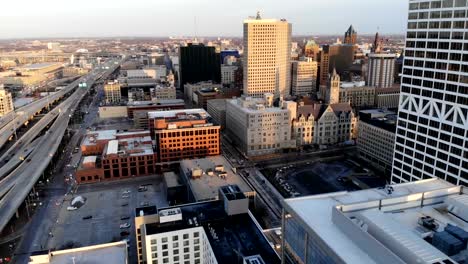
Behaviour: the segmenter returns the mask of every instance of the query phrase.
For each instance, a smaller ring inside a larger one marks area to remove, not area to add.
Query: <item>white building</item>
[[[409,15],[404,64],[403,68],[399,112],[392,177],[392,182],[404,182],[433,177],[438,177],[455,184],[468,185],[468,179],[468,54],[466,54],[468,29],[465,25],[468,21],[465,15],[468,5],[466,1],[442,1],[431,1],[409,0]],[[428,42],[420,37],[427,36]],[[424,14],[431,14],[427,18]]]
[[[387,173],[391,170],[392,165],[395,140],[395,133],[397,116],[395,112],[387,111],[379,109],[373,109],[371,110],[366,110],[360,111],[360,118],[358,124],[357,148],[360,157],[372,163],[377,167],[379,167]]]
[[[389,264],[422,263],[432,264],[439,263],[458,263],[466,260],[466,237],[468,237],[468,190],[461,186],[456,186],[439,179],[428,179],[410,183],[397,184],[381,188],[350,192],[339,192],[283,200],[283,210],[282,246],[297,263],[330,263]]]
[[[200,82],[193,84],[188,83],[184,85],[184,92],[185,100],[188,102],[193,102],[194,94],[196,92],[202,89],[207,88],[212,89],[216,88],[220,88],[222,86],[219,84],[214,83],[211,81],[202,81],[204,82]]]
[[[367,70],[368,86],[376,87],[381,88],[387,88],[392,86],[394,82],[395,66],[396,56],[395,54],[375,53],[371,53],[368,57],[368,66]]]
[[[292,70],[291,89],[292,95],[310,95],[316,92],[318,66],[317,62],[312,60],[312,58],[307,58],[306,60],[294,61],[292,63]]]
[[[6,90],[5,90],[3,85],[0,85],[0,117],[4,116],[14,110],[13,103],[12,94]]]
[[[249,156],[268,154],[284,149],[291,148],[295,148],[295,143],[291,136],[291,128],[292,120],[296,115],[297,103],[288,101],[282,103],[282,107],[273,107],[273,94],[265,94],[263,98],[259,98],[245,97],[231,100],[227,100],[226,111],[226,124],[227,130],[230,135],[244,153]]]
[[[231,65],[227,65],[223,64],[222,66],[221,64],[221,80],[222,84],[227,85],[233,84],[235,81],[235,72],[237,71],[238,67],[239,66]]]
[[[48,45],[47,46],[48,50],[57,51],[61,50],[60,49],[60,43],[56,42],[50,42],[46,44]]]
[[[167,100],[177,99],[176,98],[176,90],[175,86],[162,85],[158,84],[157,83],[156,87],[150,89],[150,92],[152,101]]]
[[[243,73],[244,83],[243,87],[245,96],[257,97],[261,97],[266,93],[273,93],[277,99],[281,96],[285,97],[289,94],[291,79],[291,66],[290,62],[291,40],[291,24],[283,19],[279,20],[273,19],[262,19],[258,13],[256,18],[250,18],[244,21],[244,34],[243,38],[244,44]]]

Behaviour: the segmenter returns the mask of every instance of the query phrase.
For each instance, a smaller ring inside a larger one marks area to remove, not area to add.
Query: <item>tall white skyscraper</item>
[[[291,80],[292,84],[291,89],[292,95],[310,95],[317,92],[316,90],[318,66],[317,62],[312,60],[312,58],[305,58],[305,60],[293,61],[292,64],[292,78]]]
[[[266,93],[270,93],[274,94],[276,98],[289,95],[291,79],[291,65],[290,61],[291,53],[291,24],[283,19],[279,20],[273,19],[262,19],[258,13],[256,18],[250,18],[244,21],[244,68],[244,83],[243,87],[245,95],[255,97],[261,97]]]
[[[410,0],[407,36],[399,108],[399,115],[393,164],[392,182],[404,182],[434,177],[438,177],[456,184],[468,185],[468,37],[467,0],[428,1],[416,0]]]

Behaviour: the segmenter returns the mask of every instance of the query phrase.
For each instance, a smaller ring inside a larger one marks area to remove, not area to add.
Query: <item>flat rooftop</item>
[[[103,259],[105,259],[106,263],[121,264],[128,264],[127,247],[126,242],[121,241],[119,242],[110,243],[65,250],[53,251],[48,254],[31,256],[32,262],[29,263],[37,263],[64,264],[87,263],[102,263]]]
[[[116,139],[115,135],[117,134],[117,130],[99,130],[95,131],[91,131],[86,134],[83,141],[83,145],[93,145],[97,144],[97,141],[108,140],[112,140]]]
[[[157,102],[149,101],[138,101],[128,102],[127,106],[132,107],[154,106],[167,105],[184,105],[184,101],[181,99],[165,99],[163,100],[158,100]]]
[[[215,199],[218,197],[218,191],[220,187],[228,185],[236,185],[240,188],[242,192],[247,193],[252,191],[242,178],[237,174],[233,172],[232,167],[229,163],[223,156],[219,155],[220,156],[214,156],[198,159],[188,159],[180,161],[181,174],[185,175],[187,183],[190,187],[195,199],[199,201]],[[195,178],[191,177],[193,167],[194,168],[198,168],[202,170],[202,176]],[[227,175],[224,177],[220,177],[218,172],[215,172],[215,166],[220,165],[224,166],[223,171]],[[213,172],[213,175],[208,175],[209,170]]]
[[[288,199],[282,201],[286,211],[303,224],[308,232],[314,233],[346,263],[438,263],[448,259],[458,261],[467,259],[468,253],[465,246],[463,250],[449,257],[431,242],[432,237],[437,235],[449,224],[459,227],[465,231],[468,231],[468,199],[467,190],[460,186],[456,186],[440,179],[429,179],[415,182],[391,185],[391,191],[389,187],[350,192],[341,192]],[[438,227],[431,228],[421,223],[422,217],[431,217]],[[379,250],[369,250],[370,248]]]
[[[201,119],[206,119],[211,116],[203,109],[183,109],[179,110],[159,111],[149,112],[148,114],[148,118],[151,119],[172,119],[179,118],[183,116],[186,116],[187,118],[191,117]]]
[[[45,68],[56,65],[60,65],[57,63],[36,63],[38,64],[33,64],[22,66],[23,69],[30,70],[37,70]]]
[[[198,225],[203,227],[208,238],[214,254],[218,263],[229,264],[237,264],[239,255],[246,256],[259,255],[263,259],[265,263],[274,264],[280,264],[280,259],[248,213],[230,216],[225,213],[223,202],[219,200],[207,202],[190,204],[182,206],[170,207],[173,208],[180,208],[182,215],[182,220],[174,222],[147,224],[146,226],[147,234],[155,234],[195,227],[195,225],[189,223],[189,219],[197,218]],[[215,239],[209,229],[214,230],[216,237]],[[162,208],[158,211],[170,209],[168,208]]]
[[[137,156],[152,155],[154,154],[152,140],[150,136],[145,136],[143,137],[136,137],[126,138],[115,140],[110,140],[107,144],[104,154],[105,155],[115,154],[120,155]]]

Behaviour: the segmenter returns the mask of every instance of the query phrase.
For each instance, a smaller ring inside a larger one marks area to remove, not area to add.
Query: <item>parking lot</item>
[[[267,168],[261,171],[280,192],[285,197],[294,197],[342,191],[349,191],[360,190],[366,183],[370,187],[379,187],[385,185],[385,180],[381,178],[374,172],[360,164],[347,159],[340,158],[313,162],[308,162],[301,164],[287,165],[277,168]],[[359,182],[360,187],[355,183]]]
[[[60,208],[59,216],[56,223],[50,232],[48,247],[57,249],[69,247],[76,247],[104,243],[126,239],[130,239],[129,258],[133,259],[135,254],[134,213],[136,207],[147,205],[155,205],[158,207],[164,207],[168,205],[162,191],[162,185],[158,177],[146,177],[138,179],[133,179],[130,181],[124,181],[90,185],[83,185],[79,187],[76,194],[72,197],[67,197],[62,205],[57,204]],[[75,210],[67,210],[73,198],[78,196],[82,196],[86,200],[84,205]],[[139,186],[145,186],[146,191],[139,191]],[[121,235],[121,231],[128,231],[128,235]],[[130,227],[125,227],[119,228],[122,224]]]

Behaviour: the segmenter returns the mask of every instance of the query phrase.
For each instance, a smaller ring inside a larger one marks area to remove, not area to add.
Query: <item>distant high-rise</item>
[[[396,58],[396,54],[376,53],[371,53],[368,58],[367,79],[368,86],[382,88],[387,88],[392,86],[394,82],[395,62]]]
[[[180,71],[180,76],[179,80],[181,88],[188,83],[196,83],[204,81],[211,81],[218,83],[221,81],[220,54],[216,52],[215,47],[209,47],[202,44],[193,44],[189,43],[186,47],[180,47],[180,65],[179,63]]]
[[[320,49],[319,45],[313,40],[308,40],[304,48],[304,55],[309,58],[310,58],[314,61],[319,61],[319,57]]]
[[[320,86],[326,86],[328,82],[329,76],[334,68],[337,72],[340,76],[350,69],[353,64],[354,59],[355,47],[354,45],[344,44],[336,44],[334,45],[325,45],[322,47],[320,63]]]
[[[291,24],[283,19],[279,20],[273,19],[262,19],[258,13],[256,18],[250,18],[244,21],[244,57],[243,61],[244,79],[244,83],[243,87],[245,95],[255,97],[261,97],[266,93],[270,93],[274,94],[276,98],[289,95],[291,66],[290,60],[291,54]]]
[[[402,77],[399,111],[392,175],[392,182],[405,182],[434,177],[438,177],[455,184],[468,185],[468,56],[467,52],[468,42],[467,36],[468,30],[465,25],[468,21],[465,15],[468,6],[466,1],[431,1],[409,0],[409,14],[404,63]]]
[[[12,97],[11,93],[5,90],[3,86],[4,85],[0,85],[0,117],[1,117],[9,113],[14,110]]]
[[[292,63],[292,79],[291,84],[292,82],[292,95],[310,95],[316,93],[317,73],[318,67],[317,62],[312,60],[312,58],[306,58],[306,60],[294,61]]]
[[[357,33],[351,24],[350,26],[346,32],[345,33],[344,42],[342,43],[347,44],[355,45],[357,42]]]

